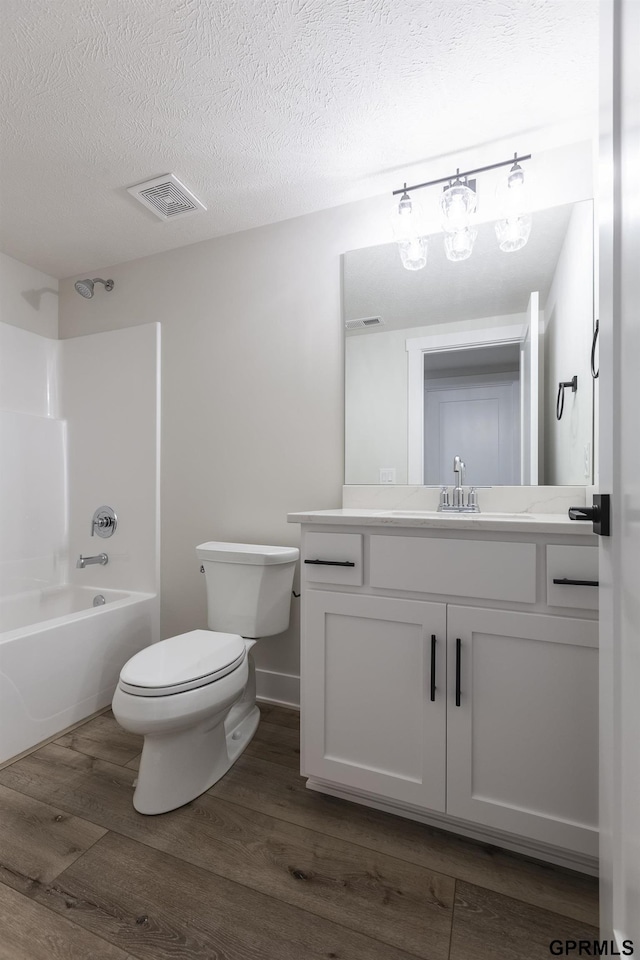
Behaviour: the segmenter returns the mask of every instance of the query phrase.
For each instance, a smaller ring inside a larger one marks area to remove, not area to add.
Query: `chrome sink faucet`
[[[84,568],[89,565],[95,564],[106,565],[108,562],[108,556],[105,552],[98,555],[89,557],[83,557],[81,554],[75,566],[78,568]]]
[[[454,459],[453,469],[455,478],[451,501],[449,497],[449,492],[446,486],[442,487],[440,495],[439,512],[474,513],[479,513],[480,509],[477,503],[477,495],[474,486],[470,489],[465,502],[464,477],[466,466],[460,456],[456,455]]]
[[[452,504],[454,508],[458,508],[464,507],[464,492],[463,488],[464,480],[465,464],[457,454],[454,458],[453,471],[456,476],[456,484],[453,489]]]

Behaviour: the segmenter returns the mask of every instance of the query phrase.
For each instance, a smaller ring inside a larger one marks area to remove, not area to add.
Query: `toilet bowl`
[[[263,637],[282,632],[288,624],[293,573],[299,552],[296,548],[210,542],[196,548],[207,578],[208,622],[211,630],[196,630],[163,640],[139,652],[123,666],[112,704],[114,717],[124,729],[145,736],[133,805],[142,814],[160,814],[184,805],[211,787],[227,772],[253,737],[261,716],[255,701],[255,672],[251,650],[261,629]],[[249,637],[229,631],[235,626],[255,632]]]

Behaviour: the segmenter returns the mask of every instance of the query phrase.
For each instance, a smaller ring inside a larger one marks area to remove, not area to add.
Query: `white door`
[[[446,609],[445,604],[309,590],[305,593],[301,680],[302,774],[443,812],[445,807],[446,759]]]
[[[452,380],[427,382],[425,388],[424,484],[428,485],[451,484],[454,479],[452,471],[454,456],[459,455],[466,464],[465,484],[471,486],[516,485],[520,483],[519,402],[517,381],[501,378],[485,377],[486,382],[465,377]]]
[[[601,4],[601,55],[600,298],[600,378],[599,483],[601,491],[612,495],[612,536],[600,540],[601,706],[600,737],[601,899],[601,936],[615,936],[621,953],[623,940],[633,940],[636,954],[640,948],[640,589],[640,443],[638,437],[638,412],[640,408],[640,139],[640,71],[637,64],[640,47],[640,4],[635,0],[605,0]]]
[[[539,381],[539,292],[532,292],[528,303],[528,327],[521,344],[520,355],[521,414],[521,482],[525,485],[537,485],[539,481],[538,455],[539,443],[538,389]]]
[[[597,756],[598,724],[598,621],[472,607],[448,606],[447,814],[595,857],[598,852],[598,779]]]

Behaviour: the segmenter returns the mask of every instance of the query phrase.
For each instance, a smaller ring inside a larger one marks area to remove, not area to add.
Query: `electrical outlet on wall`
[[[379,468],[379,484],[396,484],[396,468],[390,467],[386,468]]]

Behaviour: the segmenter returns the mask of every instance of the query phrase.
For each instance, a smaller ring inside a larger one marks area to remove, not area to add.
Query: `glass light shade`
[[[405,193],[401,196],[400,201],[394,204],[391,216],[394,237],[397,242],[408,242],[426,233],[424,213],[420,203]]]
[[[470,258],[477,235],[477,228],[466,228],[446,235],[444,239],[445,252],[447,257],[450,261],[460,261]]]
[[[531,216],[527,214],[519,216],[508,217],[505,219],[497,221],[495,225],[496,234],[500,248],[504,252],[513,252],[522,248],[527,242],[530,236],[532,221]]]
[[[524,215],[530,207],[531,203],[528,190],[525,186],[524,171],[518,163],[514,163],[506,178],[500,178],[496,187],[496,196],[497,204],[503,218],[508,219]]]
[[[427,237],[418,237],[410,240],[399,243],[400,256],[404,267],[409,270],[418,270],[425,267],[427,260]]]
[[[470,219],[476,209],[477,203],[476,193],[457,179],[454,184],[444,190],[440,202],[442,213],[442,224],[445,231],[453,233],[468,227]]]

